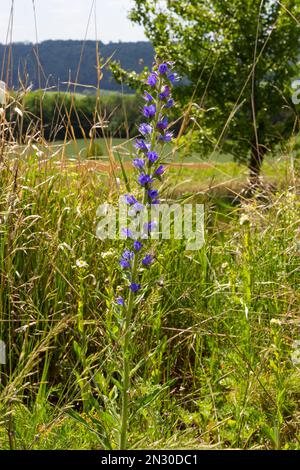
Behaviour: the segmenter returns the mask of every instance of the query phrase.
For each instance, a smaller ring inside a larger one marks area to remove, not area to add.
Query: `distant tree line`
[[[97,102],[96,96],[73,95],[69,93],[45,93],[41,91],[29,92],[21,101],[20,107],[23,112],[23,120],[14,112],[10,117],[11,121],[17,120],[18,124],[15,128],[17,137],[28,135],[42,135],[47,141],[63,140],[67,134],[67,138],[88,138],[92,135],[96,137],[103,137],[103,132],[114,137],[127,138],[135,136],[138,132],[137,127],[140,121],[140,109],[142,105],[141,99],[133,95],[123,95],[116,93],[100,96],[100,100]]]

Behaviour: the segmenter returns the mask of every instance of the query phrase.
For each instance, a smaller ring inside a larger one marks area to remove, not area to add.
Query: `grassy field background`
[[[233,160],[232,155],[219,152],[216,152],[210,156],[202,157],[197,151],[185,152],[182,146],[174,154],[172,145],[166,145],[165,152],[166,155],[170,155],[172,162],[195,163],[200,163],[204,161],[223,162],[229,162]],[[94,140],[96,147],[96,151],[94,155],[92,153],[91,158],[97,158],[97,157],[105,159],[108,154],[108,148],[113,147],[122,154],[131,153],[131,155],[134,151],[135,138],[128,141],[126,139],[116,138],[108,139],[98,138]],[[87,150],[90,144],[90,140],[78,139],[75,141],[68,141],[67,144],[65,154],[70,158],[87,157]],[[63,146],[65,142],[61,141],[56,141],[53,146]],[[124,155],[124,160],[129,160],[129,156]]]
[[[227,189],[232,190],[232,194],[240,191],[247,184],[248,176],[248,169],[246,165],[235,161],[232,155],[219,152],[204,157],[195,151],[190,152],[181,147],[177,149],[167,144],[164,149],[165,162],[168,168],[169,181],[175,188],[176,193],[204,191],[215,191],[220,194],[225,191],[225,195],[229,195]],[[129,140],[117,138],[101,138],[93,140],[92,150],[89,155],[89,149],[92,141],[82,139],[66,142],[58,141],[42,149],[49,158],[54,152],[66,159],[66,165],[76,167],[80,165],[95,168],[105,177],[109,172],[110,158],[114,158],[116,175],[122,177],[119,159],[120,157],[129,173],[131,172],[130,158],[134,153],[135,138]],[[284,149],[279,150],[274,154],[270,154],[265,160],[262,171],[266,185],[281,188],[283,182],[287,183],[288,177],[293,169],[294,161],[297,161],[298,153],[298,139]]]

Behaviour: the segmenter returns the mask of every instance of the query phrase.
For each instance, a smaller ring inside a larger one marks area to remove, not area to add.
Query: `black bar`
[[[150,468],[155,465],[163,466],[185,467],[192,468],[196,466],[200,466],[204,469],[203,465],[219,465],[221,470],[224,465],[241,464],[252,465],[256,463],[263,464],[267,468],[271,466],[282,465],[296,464],[299,456],[298,451],[254,451],[226,450],[222,451],[214,450],[170,450],[116,451],[102,451],[4,451],[0,452],[0,460],[1,468],[5,469],[4,465],[20,464],[23,466],[27,464],[32,469],[36,465],[40,467],[42,465],[62,465],[60,464],[72,465],[72,468],[79,468],[85,470],[90,466],[116,467],[117,466],[134,469],[143,467]]]

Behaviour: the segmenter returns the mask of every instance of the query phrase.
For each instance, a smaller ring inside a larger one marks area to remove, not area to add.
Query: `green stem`
[[[161,110],[162,107],[160,102],[158,97],[156,101],[157,105],[156,114],[154,118],[154,124],[153,133],[151,141],[151,146],[150,150],[152,151],[155,149],[156,143],[156,137],[158,133],[156,128],[158,123]],[[160,77],[159,82],[158,88],[160,91],[162,83],[162,79]]]
[[[134,302],[134,293],[130,289],[128,301],[128,306],[126,311],[125,324],[124,336],[123,355],[123,375],[122,400],[121,421],[120,444],[120,450],[126,450],[127,446],[127,433],[128,425],[129,403],[130,370],[129,346],[130,336],[130,324],[132,316]],[[138,262],[138,254],[136,254],[134,258],[132,270],[132,282],[134,282],[136,277]]]

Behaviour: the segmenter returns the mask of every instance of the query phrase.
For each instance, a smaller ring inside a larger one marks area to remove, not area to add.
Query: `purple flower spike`
[[[124,269],[129,269],[131,265],[130,266],[130,261],[129,261],[125,259],[121,258],[121,260],[119,262],[120,266]]]
[[[129,205],[135,204],[137,202],[135,197],[132,195],[127,194],[123,197],[125,197],[125,202]]]
[[[131,283],[130,286],[131,291],[134,293],[136,293],[139,289],[140,291],[140,286],[141,288],[140,284],[135,283]]]
[[[157,226],[157,222],[153,221],[151,221],[149,222],[144,224],[143,227],[145,233],[150,232],[154,230]]]
[[[140,170],[142,170],[143,169],[145,164],[145,160],[144,160],[140,158],[135,158],[133,161],[133,163],[134,167]]]
[[[178,81],[178,77],[176,73],[172,73],[168,75],[169,82],[170,81],[172,84],[176,81]]]
[[[157,176],[161,176],[164,173],[165,169],[163,165],[160,165],[156,170],[154,174]]]
[[[151,118],[155,116],[156,112],[156,106],[155,104],[151,104],[153,105],[145,106],[143,110],[143,115],[147,118]]]
[[[159,157],[157,153],[155,152],[148,152],[147,156],[150,162],[153,163],[158,160]]]
[[[148,195],[150,198],[155,200],[156,198],[157,200],[158,194],[158,190],[154,189],[150,190],[148,190]]]
[[[157,74],[154,72],[152,72],[149,76],[147,81],[148,85],[152,86],[150,87],[155,87],[156,84],[158,80]]]
[[[149,124],[146,123],[142,123],[139,127],[139,132],[144,135],[152,134],[150,133],[153,131],[153,127]]]
[[[131,216],[135,217],[138,212],[142,212],[144,209],[144,205],[138,202],[136,202],[131,208],[128,212],[128,215]]]
[[[153,257],[149,254],[147,255],[143,258],[142,263],[143,265],[148,267],[149,266],[153,263]]]
[[[165,117],[157,123],[157,128],[160,130],[164,130],[166,129],[168,125],[168,121],[167,117]]]
[[[142,186],[147,186],[145,185],[149,184],[153,182],[153,180],[150,175],[148,175],[143,173],[141,174],[140,175],[138,179],[139,184]]]
[[[125,305],[125,303],[123,297],[119,296],[121,297],[117,297],[116,299],[116,303],[119,305],[124,307]]]
[[[150,144],[145,142],[143,139],[136,139],[135,147],[140,150],[143,151],[148,151],[150,148]]]
[[[127,228],[123,228],[122,227],[121,232],[123,235],[124,236],[127,238],[133,238],[133,234],[131,230]]]
[[[132,260],[134,257],[134,252],[127,249],[127,250],[124,251],[122,257],[124,259],[128,260]]]
[[[142,203],[136,202],[133,207],[134,208],[136,212],[140,212],[144,210],[144,205]]]
[[[169,99],[165,105],[165,108],[168,109],[174,106],[174,101],[171,97],[171,99]]]
[[[139,251],[142,247],[142,243],[138,241],[135,241],[133,245],[135,251]]]
[[[170,89],[169,86],[165,86],[163,92],[160,93],[159,96],[160,99],[163,100],[169,97],[170,93]]]
[[[162,75],[166,74],[168,70],[168,65],[165,63],[163,63],[159,65],[158,68],[159,73]]]
[[[154,100],[153,96],[146,91],[145,92],[144,97],[145,101],[150,102]]]
[[[144,287],[141,281],[134,273],[148,269],[155,261],[154,255],[146,251],[146,245],[143,241],[150,239],[160,230],[159,223],[154,215],[149,219],[143,216],[151,210],[153,205],[160,205],[159,192],[154,183],[160,180],[165,171],[165,166],[161,165],[162,157],[158,149],[159,143],[171,142],[173,135],[170,127],[168,109],[174,107],[174,101],[171,95],[172,85],[178,78],[177,74],[173,73],[173,64],[167,61],[160,63],[156,63],[153,70],[149,73],[145,81],[145,87],[149,91],[144,91],[143,95],[144,101],[140,112],[145,117],[137,125],[139,133],[135,142],[135,153],[132,159],[132,165],[135,169],[136,181],[140,186],[139,195],[137,199],[131,193],[123,196],[127,204],[127,216],[142,224],[141,233],[139,233],[129,225],[121,226],[120,238],[126,238],[126,248],[120,256],[119,263],[124,270],[123,277],[129,278],[128,286],[129,300],[124,297],[115,297],[115,304],[120,305],[119,310],[129,308],[128,301],[132,303],[134,294]],[[126,179],[124,174],[125,184]]]
[[[173,136],[173,134],[169,132],[167,132],[163,135],[160,135],[159,138],[160,141],[166,142],[170,142],[172,140]]]

